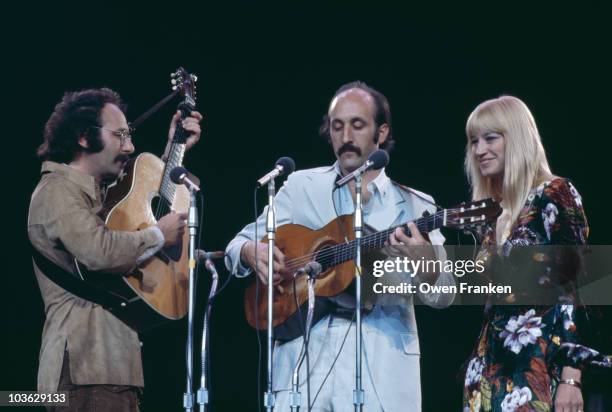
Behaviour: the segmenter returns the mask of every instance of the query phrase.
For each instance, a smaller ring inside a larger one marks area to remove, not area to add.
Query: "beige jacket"
[[[31,198],[28,220],[28,235],[31,242],[44,256],[67,271],[75,273],[74,257],[91,270],[102,271],[111,276],[119,276],[135,266],[139,257],[152,248],[159,247],[159,235],[152,229],[135,232],[112,231],[106,228],[98,213],[102,205],[99,187],[92,176],[80,172],[68,166],[52,162],[43,162],[42,177]],[[34,270],[44,302],[46,316],[39,359],[38,390],[42,392],[57,391],[65,349],[68,350],[72,382],[76,384],[104,384],[144,386],[139,339],[137,333],[101,306],[77,297],[51,281],[34,264]]]

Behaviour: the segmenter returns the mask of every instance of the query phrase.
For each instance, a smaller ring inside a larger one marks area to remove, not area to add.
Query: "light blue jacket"
[[[376,394],[386,411],[406,410],[419,411],[421,406],[419,359],[420,352],[412,296],[405,296],[400,305],[395,295],[389,303],[385,302],[386,296],[380,295],[374,310],[363,318],[364,346],[367,353],[366,366],[376,388]],[[331,166],[298,171],[291,174],[277,194],[275,200],[277,227],[290,223],[302,225],[312,229],[319,229],[340,215],[353,214],[354,206],[348,185],[343,187],[331,193],[340,170],[337,163]],[[421,217],[424,211],[435,212],[432,196],[410,189],[402,189],[388,178],[383,170],[366,188],[372,195],[364,208],[364,223],[378,231]],[[301,338],[275,348],[274,390],[289,390],[293,363],[297,358],[301,344]],[[227,247],[226,267],[238,277],[245,277],[252,271],[240,263],[240,250],[246,241],[255,239],[255,223],[251,223],[242,229]],[[452,301],[452,296],[419,295],[424,302],[435,307],[447,307]],[[266,209],[257,219],[257,236],[260,240],[266,235],[265,228]],[[455,285],[454,276],[449,273],[440,273],[436,285]],[[428,234],[432,245],[442,245],[445,239],[438,229]],[[321,336],[325,336],[328,318],[323,318],[314,330]],[[399,276],[407,282],[418,282],[418,277],[412,278],[403,273],[386,273],[384,277]],[[317,347],[317,337],[311,335],[311,353],[315,354],[326,349]],[[446,259],[445,251],[440,247],[436,252],[438,258]]]

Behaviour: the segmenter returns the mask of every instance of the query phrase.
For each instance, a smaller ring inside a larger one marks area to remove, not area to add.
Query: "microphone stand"
[[[275,396],[273,392],[273,345],[274,341],[273,330],[273,302],[274,286],[273,277],[274,271],[273,267],[274,259],[274,253],[276,226],[275,207],[274,208],[275,186],[274,179],[270,179],[268,183],[268,207],[266,221],[266,227],[268,243],[268,275],[267,328],[267,390],[264,396],[264,405],[268,412],[273,412],[275,401]]]
[[[209,324],[212,306],[212,300],[216,294],[218,283],[218,274],[213,262],[210,258],[206,258],[205,265],[206,269],[212,274],[212,282],[209,294],[207,306],[204,316],[201,349],[201,386],[197,393],[197,400],[200,412],[205,412],[209,397],[206,379],[207,377],[207,348],[209,332]]]
[[[189,240],[189,288],[188,311],[188,325],[186,351],[187,363],[187,379],[186,391],[183,398],[183,406],[186,412],[192,412],[194,403],[194,395],[192,391],[193,361],[193,323],[195,300],[196,253],[196,239],[198,224],[196,197],[196,192],[187,186],[190,190],[190,204],[188,216]]]
[[[310,273],[308,275],[308,307],[304,338],[305,339],[303,347],[293,372],[292,383],[292,390],[290,394],[290,402],[291,412],[299,412],[301,404],[301,395],[299,391],[299,371],[308,351],[309,337],[310,329],[312,324],[315,305],[315,299],[314,286],[317,274],[319,273],[314,274]],[[310,410],[310,405],[307,405],[307,410]],[[307,374],[309,374],[310,370],[307,370]]]
[[[361,244],[363,224],[362,195],[362,175],[360,174],[355,177],[355,189],[356,193],[355,200],[354,229],[355,234],[356,256],[355,263],[356,267],[355,302],[356,336],[355,387],[353,394],[354,412],[359,412],[363,411],[364,397],[364,392],[362,386],[362,328],[361,305],[362,292],[361,263]]]

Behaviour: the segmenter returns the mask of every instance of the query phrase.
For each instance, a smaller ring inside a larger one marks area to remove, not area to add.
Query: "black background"
[[[40,164],[33,153],[41,141],[43,125],[64,91],[105,85],[120,92],[129,105],[128,119],[133,119],[169,92],[168,75],[180,65],[198,74],[198,107],[205,117],[201,143],[186,155],[185,165],[201,178],[206,198],[203,245],[207,250],[221,250],[241,227],[253,219],[252,182],[269,169],[280,155],[292,156],[300,169],[333,163],[335,157],[326,142],[316,132],[333,92],[343,83],[360,79],[382,91],[391,101],[396,147],[387,173],[396,180],[434,195],[437,202],[448,207],[470,196],[462,168],[465,143],[464,127],[467,116],[480,101],[507,93],[518,96],[526,102],[536,117],[553,172],[571,178],[582,195],[591,228],[591,243],[610,244],[607,216],[610,134],[610,9],[602,3],[463,2],[416,5],[411,3],[331,1],[327,3],[300,2],[282,3],[244,2],[152,3],[76,2],[15,4],[3,12],[4,94],[4,168],[5,276],[0,390],[34,390],[44,310],[29,262],[25,227],[30,192],[37,183]],[[242,313],[243,282],[234,278],[215,304],[212,325],[212,406],[215,411],[257,410],[257,346],[254,332],[247,326]],[[463,307],[440,311],[421,307],[416,310],[421,342],[424,409],[428,411],[460,410],[461,386],[455,376],[477,336],[481,320],[481,307]],[[144,334],[145,410],[180,411],[185,383],[185,321],[180,321]],[[137,151],[161,154],[173,108],[170,104],[135,133]],[[204,273],[198,291],[202,296],[208,291],[209,281]],[[228,275],[219,263],[222,280]]]

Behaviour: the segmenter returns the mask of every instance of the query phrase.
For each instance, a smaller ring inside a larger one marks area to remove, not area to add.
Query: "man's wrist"
[[[155,235],[157,239],[157,246],[163,246],[165,243],[165,237],[162,230],[161,229],[158,225],[150,226],[152,231]]]
[[[250,266],[248,261],[246,258],[246,254],[248,253],[247,248],[252,241],[248,240],[243,243],[243,244],[240,250],[240,255],[239,253],[240,259],[240,264],[244,267],[248,267]]]

